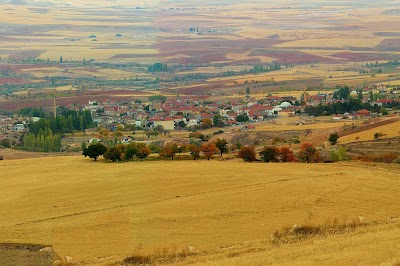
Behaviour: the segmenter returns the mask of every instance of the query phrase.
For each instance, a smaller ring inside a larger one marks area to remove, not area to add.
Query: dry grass
[[[99,264],[106,262],[120,261],[133,254],[133,250],[141,243],[146,247],[182,247],[193,246],[205,256],[218,248],[266,239],[277,229],[295,224],[301,224],[309,219],[311,211],[316,222],[335,218],[364,216],[374,222],[398,215],[399,181],[400,169],[398,165],[375,166],[363,163],[319,164],[291,164],[282,171],[282,164],[250,164],[237,161],[222,161],[174,162],[166,161],[117,164],[94,163],[82,157],[55,157],[7,161],[2,161],[0,183],[2,199],[0,207],[1,229],[0,241],[52,244],[59,255],[67,255],[82,263]],[[187,261],[200,259],[197,255]]]
[[[387,134],[382,137],[383,138],[389,138],[400,137],[400,121],[394,123],[392,123],[367,130],[342,137],[339,138],[338,143],[342,144],[354,142],[359,141],[365,141],[374,140],[374,134],[376,133],[380,133]]]

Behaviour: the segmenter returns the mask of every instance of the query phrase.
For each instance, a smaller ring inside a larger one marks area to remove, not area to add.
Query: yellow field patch
[[[265,239],[275,230],[307,221],[311,213],[319,220],[348,217],[362,215],[373,221],[380,221],[398,214],[397,202],[400,195],[398,176],[400,172],[399,166],[386,169],[365,164],[288,164],[283,173],[281,164],[243,163],[239,161],[166,161],[122,163],[118,164],[94,163],[82,157],[54,157],[46,158],[5,161],[1,163],[2,173],[0,180],[2,202],[0,206],[1,230],[0,241],[52,244],[60,254],[71,256],[79,262],[98,263],[98,258],[111,256],[116,260],[128,255],[140,242],[146,246],[182,246],[191,245],[202,251],[213,250],[220,246],[226,246]],[[382,197],[382,191],[386,191],[386,196]],[[206,176],[203,170],[208,168]]]
[[[387,134],[384,136],[380,138],[387,138],[400,137],[400,121],[398,122],[397,122],[381,126],[368,130],[367,130],[342,137],[338,138],[338,143],[343,144],[358,141],[363,141],[374,140],[374,133],[378,133]]]

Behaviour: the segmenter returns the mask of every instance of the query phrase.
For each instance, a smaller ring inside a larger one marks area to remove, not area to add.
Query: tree
[[[95,143],[97,144],[92,144],[88,146],[89,147],[85,149],[82,154],[86,157],[88,157],[87,156],[95,161],[97,161],[98,157],[105,154],[104,153],[107,151],[107,148],[103,145],[100,143]]]
[[[212,120],[208,118],[204,118],[202,122],[202,126],[204,129],[208,129],[208,128],[212,127]]]
[[[380,109],[380,113],[384,116],[387,116],[389,112],[388,112],[387,108],[383,107]]]
[[[142,160],[146,158],[151,154],[151,150],[146,146],[141,146],[137,149],[136,153],[137,159],[138,157],[141,161]]]
[[[199,159],[200,157],[201,148],[194,144],[189,144],[187,148],[190,153],[190,154],[194,160]]]
[[[227,153],[228,151],[228,143],[226,139],[220,139],[218,138],[215,143],[217,148],[219,149],[221,157],[222,157],[223,153]]]
[[[218,150],[215,144],[216,143],[211,143],[207,144],[203,144],[201,147],[201,149],[204,154],[204,156],[208,159],[206,160],[210,160],[210,159],[217,151]]]
[[[4,139],[0,140],[0,148],[1,146],[5,148],[10,148],[12,147],[12,143],[11,139],[5,138],[7,139]]]
[[[128,144],[125,150],[124,156],[124,160],[126,161],[130,161],[133,160],[134,156],[135,156],[137,151],[137,147],[134,145],[130,145],[134,143],[129,143],[131,144]]]
[[[331,134],[330,133],[329,142],[333,145],[335,145],[336,144],[339,137],[338,133],[336,132]]]
[[[180,128],[184,128],[188,125],[183,121],[179,121],[178,123],[178,127]]]
[[[161,157],[168,157],[172,159],[170,160],[173,160],[175,156],[178,151],[178,145],[174,142],[169,142],[171,143],[167,143],[164,147],[162,147],[159,153]]]
[[[292,151],[287,147],[283,147],[279,150],[280,160],[283,162],[296,162],[297,160],[296,156],[294,155],[293,151]]]
[[[248,162],[252,162],[256,160],[256,156],[255,147],[251,146],[245,146],[241,147],[239,152],[238,157],[243,159],[244,161]]]
[[[249,116],[248,118],[247,114],[240,114],[236,117],[236,121],[239,122],[247,122],[249,120]]]
[[[303,143],[301,146],[301,148],[298,156],[301,161],[309,163],[314,161],[316,162],[318,158],[318,153],[315,147],[310,143]]]
[[[381,140],[379,139],[385,135],[381,132],[378,133],[378,132],[374,134],[374,139],[377,140]]]
[[[86,141],[82,141],[81,146],[82,151],[84,151],[87,147]]]
[[[265,146],[259,153],[259,154],[263,162],[278,162],[279,160],[278,155],[279,157],[279,149],[273,146],[268,146],[270,147]]]
[[[122,154],[120,149],[116,147],[110,147],[104,154],[104,158],[113,162],[120,161],[121,161],[121,156]]]
[[[224,126],[223,117],[220,115],[214,115],[213,120],[213,122],[214,126],[218,127],[222,127]]]

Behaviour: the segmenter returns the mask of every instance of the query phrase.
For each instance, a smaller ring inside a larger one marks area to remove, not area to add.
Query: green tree
[[[384,116],[387,116],[389,113],[387,109],[388,108],[383,107],[380,109],[380,113]]]
[[[329,142],[333,145],[335,145],[336,144],[339,137],[338,133],[336,132],[331,134],[330,133]]]
[[[228,151],[228,143],[226,139],[222,139],[218,138],[215,143],[217,148],[218,148],[221,156],[222,158],[223,153],[227,153]]]
[[[82,151],[86,149],[87,147],[86,141],[82,141],[81,146]]]
[[[87,156],[95,161],[97,161],[98,157],[105,154],[104,153],[107,151],[107,148],[103,145],[100,143],[95,143],[97,144],[93,144],[89,145],[83,152],[83,154],[86,158]]]
[[[119,148],[115,147],[110,147],[104,154],[104,158],[107,160],[112,161],[112,162],[121,161],[121,150]]]
[[[278,162],[279,160],[278,155],[279,157],[279,149],[273,146],[265,146],[259,153],[259,154],[263,162]]]
[[[214,126],[218,127],[222,127],[224,125],[223,118],[221,115],[214,115],[213,120],[213,122]]]
[[[249,95],[250,95],[251,90],[250,87],[247,87],[246,90],[246,94]]]
[[[249,116],[248,118],[247,114],[240,114],[236,117],[236,121],[239,122],[247,122],[249,120]]]

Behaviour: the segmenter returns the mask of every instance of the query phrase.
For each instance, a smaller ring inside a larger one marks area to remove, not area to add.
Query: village
[[[250,94],[246,94],[242,99],[227,99],[219,101],[209,101],[206,96],[185,96],[167,97],[160,95],[147,99],[112,101],[108,100],[104,101],[91,100],[84,106],[71,105],[66,107],[72,110],[89,110],[95,123],[98,127],[105,128],[112,132],[122,128],[126,131],[144,130],[149,131],[158,128],[164,133],[176,130],[177,131],[189,130],[193,131],[205,129],[212,127],[222,127],[239,126],[242,130],[254,129],[259,122],[280,117],[289,117],[300,116],[296,124],[302,124],[306,123],[302,117],[314,117],[306,112],[310,107],[325,106],[340,103],[348,102],[348,99],[336,99],[334,93],[310,95],[305,89],[300,98],[292,96],[277,96],[269,95],[262,99],[253,98]],[[385,107],[396,106],[400,103],[400,97],[398,88],[387,88],[381,84],[364,88],[363,91],[349,90],[350,99],[358,99],[368,106],[374,106],[377,111]],[[29,124],[38,121],[40,117],[24,117],[17,114],[0,116],[0,140],[5,138],[19,140],[23,134],[29,130]],[[332,114],[332,121],[343,120],[364,119],[382,115],[380,111],[376,113],[366,109],[362,109],[352,112],[345,112]]]

